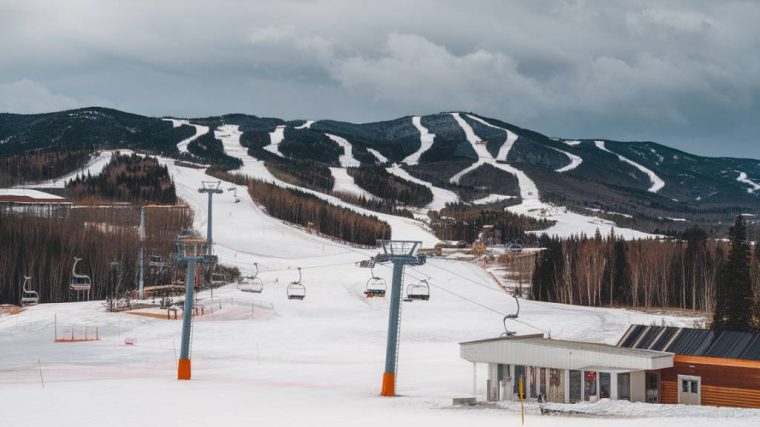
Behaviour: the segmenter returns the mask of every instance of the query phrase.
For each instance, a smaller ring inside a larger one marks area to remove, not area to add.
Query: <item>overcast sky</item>
[[[0,1],[0,111],[26,113],[99,105],[150,115],[199,116],[235,112],[295,119],[334,119],[362,122],[453,110],[473,111],[556,136],[656,141],[699,154],[760,158],[760,2],[724,1],[423,1],[207,1]]]

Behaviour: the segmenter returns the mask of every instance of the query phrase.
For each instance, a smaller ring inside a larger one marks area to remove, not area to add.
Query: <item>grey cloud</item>
[[[99,103],[141,113],[195,116],[232,112],[299,118],[328,118],[363,121],[455,109],[472,110],[557,136],[655,140],[700,154],[760,156],[758,145],[760,105],[760,4],[741,1],[714,2],[708,1],[536,1],[532,2],[399,0],[363,2],[333,0],[260,2],[132,1],[19,2],[0,5],[0,109],[11,111],[64,108]],[[28,100],[17,95],[21,89],[31,94]]]

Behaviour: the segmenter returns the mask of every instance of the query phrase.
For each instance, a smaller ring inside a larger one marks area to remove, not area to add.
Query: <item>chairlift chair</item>
[[[524,245],[522,241],[518,239],[517,241],[512,242],[507,245],[507,250],[511,253],[516,254],[521,254],[524,248]]]
[[[80,293],[86,293],[87,298],[89,301],[89,295],[91,288],[91,279],[88,275],[76,273],[76,268],[79,262],[83,258],[74,257],[74,263],[72,269],[71,279],[70,284],[70,290],[76,292],[78,298]]]
[[[22,288],[23,293],[21,298],[20,303],[23,306],[31,305],[35,305],[39,303],[39,294],[35,291],[28,289],[27,286],[31,278],[30,276],[24,276],[24,280]]]
[[[386,281],[383,279],[374,275],[372,268],[370,266],[371,275],[366,284],[366,288],[364,293],[367,298],[380,297],[385,297],[387,288]]]
[[[148,266],[150,267],[160,269],[164,269],[166,266],[166,261],[164,257],[159,255],[152,255],[149,257]]]
[[[210,280],[210,284],[213,286],[224,286],[226,283],[226,278],[224,274],[220,273],[212,273],[211,276]]]
[[[427,280],[422,280],[415,284],[408,285],[404,301],[409,302],[416,301],[414,300],[428,301],[430,297],[430,288]]]
[[[516,320],[519,316],[520,307],[519,300],[516,295],[512,295],[515,300],[517,307],[516,313],[504,316],[503,321],[505,332],[501,336],[510,337],[516,335],[516,331],[510,331],[507,325],[507,320]]]
[[[258,267],[258,263],[254,263],[255,268],[255,272],[253,276],[246,278],[246,282],[242,284],[239,288],[242,292],[257,293],[262,293],[264,286],[263,281],[257,277],[259,272]]]
[[[305,286],[301,283],[302,279],[301,267],[298,267],[299,277],[298,281],[291,282],[287,287],[287,296],[289,300],[303,300],[306,295],[306,290]]]

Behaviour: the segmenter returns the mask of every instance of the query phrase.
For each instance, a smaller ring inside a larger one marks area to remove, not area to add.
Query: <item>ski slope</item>
[[[397,164],[395,164],[391,167],[385,168],[388,172],[403,179],[428,187],[431,191],[433,195],[433,200],[428,205],[423,208],[426,210],[440,210],[444,208],[447,203],[455,203],[459,202],[459,198],[456,193],[433,185],[429,182],[416,178],[403,169]]]
[[[754,181],[750,180],[747,173],[739,171],[735,171],[740,175],[737,177],[737,181],[741,183],[745,184],[750,188],[747,188],[747,192],[751,194],[756,191],[760,190],[760,184],[754,182]]]
[[[555,170],[555,172],[564,173],[575,169],[582,164],[583,160],[580,156],[575,155],[566,151],[552,147],[550,148],[567,156],[570,162],[569,164],[561,168]]]
[[[249,155],[246,149],[240,145],[240,131],[236,125],[228,125],[226,133],[230,136],[222,136],[221,140],[226,153],[231,156],[240,158],[244,165],[235,171],[248,176],[270,182],[284,188],[293,188],[303,192],[311,194],[334,205],[344,207],[359,213],[377,217],[391,226],[393,238],[400,238],[405,235],[407,239],[423,241],[423,246],[430,247],[436,244],[438,240],[430,230],[422,222],[408,218],[374,212],[345,202],[334,196],[286,183],[278,179],[267,170],[263,162]],[[174,163],[169,159],[163,159],[168,163]],[[206,179],[216,180],[206,175]],[[184,198],[179,192],[178,197]],[[246,194],[248,190],[242,189]]]
[[[130,155],[134,152],[128,149],[120,150],[108,150],[100,151],[92,155],[86,165],[81,168],[62,177],[33,184],[17,186],[27,188],[64,188],[66,183],[74,179],[78,176],[86,176],[88,175],[95,176],[99,175],[112,159],[114,153],[118,151],[123,154]]]
[[[500,147],[495,160],[499,161],[506,162],[509,154],[514,144],[518,138],[518,135],[508,129],[496,126],[478,117],[473,115],[467,114],[467,117],[480,123],[486,126],[501,130],[505,132],[506,138],[504,142]],[[458,113],[455,118],[460,116]]]
[[[305,123],[299,126],[296,126],[295,129],[310,129],[311,127],[315,122],[314,120],[306,120]]]
[[[344,168],[351,167],[358,167],[362,164],[353,157],[353,150],[351,144],[344,138],[334,135],[325,133],[325,135],[330,139],[336,143],[343,148],[344,154],[339,156],[339,161],[340,165]]]
[[[648,191],[654,193],[658,193],[665,186],[665,182],[651,170],[623,156],[613,152],[606,148],[605,141],[598,140],[594,142],[598,149],[617,156],[620,161],[630,164],[648,176],[652,184]]]
[[[284,139],[284,135],[285,125],[278,125],[275,130],[269,133],[270,137],[270,144],[263,147],[265,150],[277,155],[281,157],[286,157],[279,151],[279,145]]]
[[[352,176],[350,176],[345,168],[330,167],[331,174],[335,180],[333,190],[335,192],[347,193],[370,200],[374,200],[378,199],[377,197],[357,185]]]
[[[367,148],[367,151],[371,154],[381,163],[385,163],[389,160],[384,156],[377,150],[371,148]]]
[[[412,117],[412,122],[415,127],[420,133],[420,140],[421,144],[418,150],[406,157],[402,162],[411,165],[417,165],[422,154],[423,154],[432,147],[435,138],[435,134],[429,132],[421,123],[421,117],[419,116]]]
[[[188,120],[182,119],[164,118],[163,120],[172,122],[174,128],[176,128],[185,125],[191,126],[195,128],[195,134],[192,136],[181,141],[176,145],[180,153],[189,153],[188,148],[189,143],[190,143],[199,137],[208,133],[210,129],[206,126],[191,124]]]

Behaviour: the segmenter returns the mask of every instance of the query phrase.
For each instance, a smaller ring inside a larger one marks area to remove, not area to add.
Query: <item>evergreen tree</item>
[[[713,328],[741,331],[753,331],[753,313],[754,303],[751,284],[750,267],[750,247],[747,237],[747,227],[743,216],[737,216],[735,223],[729,231],[730,247],[729,255],[718,282],[716,303],[713,321]]]

